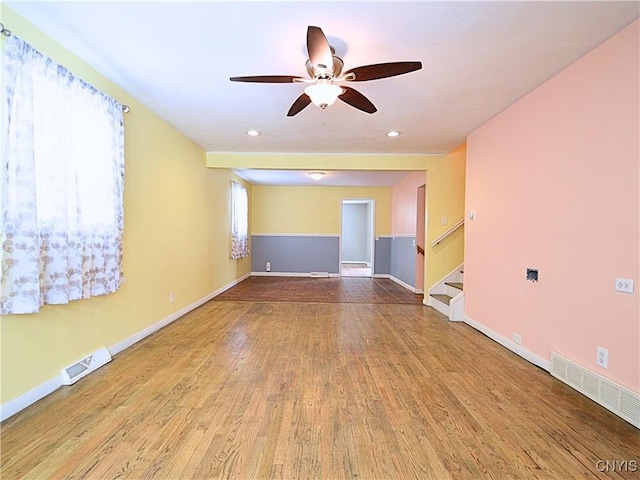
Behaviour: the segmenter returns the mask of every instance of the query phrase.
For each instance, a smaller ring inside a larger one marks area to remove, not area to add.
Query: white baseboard
[[[569,386],[612,412],[640,430],[640,392],[636,392],[561,354],[551,350],[551,375],[557,378]]]
[[[236,285],[250,276],[250,273],[239,278],[174,313],[108,348],[109,352],[112,356],[122,351],[173,322],[187,313],[202,305],[216,296],[230,288]],[[28,407],[34,403],[50,394],[63,385],[61,375],[57,376],[49,380],[0,406],[0,421],[3,421]]]
[[[108,348],[109,352],[113,356],[129,347],[173,322],[187,313],[202,305],[223,292],[236,285],[250,276],[250,274],[246,274],[189,305],[183,308],[129,337]]]
[[[62,386],[62,379],[60,374],[25,393],[11,400],[0,406],[0,421],[3,421],[50,394]]]
[[[328,278],[326,277],[314,275],[310,272],[305,273],[295,272],[251,272],[251,276],[272,277],[298,277],[321,278]],[[328,276],[330,278],[336,278],[340,277],[340,273],[329,273]]]
[[[407,289],[416,294],[422,293],[422,291],[415,288],[401,280],[389,274],[375,274],[374,273],[373,278],[380,278],[389,279],[393,281],[403,287]]]
[[[520,345],[490,329],[484,325],[471,318],[464,314],[463,322],[467,324],[503,346],[533,364],[549,372],[550,372],[551,366],[550,360],[548,360],[526,349]]]

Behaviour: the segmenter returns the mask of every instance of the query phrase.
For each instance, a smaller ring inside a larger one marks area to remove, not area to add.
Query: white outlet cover
[[[596,364],[601,367],[606,368],[608,368],[608,350],[602,347],[598,347],[597,350],[597,355]]]
[[[629,293],[633,293],[634,291],[634,280],[630,279],[616,278],[615,281],[615,290],[620,292]]]

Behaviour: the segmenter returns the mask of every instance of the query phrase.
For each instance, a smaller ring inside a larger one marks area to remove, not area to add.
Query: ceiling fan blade
[[[333,72],[333,57],[329,43],[321,28],[309,25],[307,35],[307,48],[310,60],[313,65],[318,68],[324,68]]]
[[[339,99],[352,106],[360,110],[371,114],[376,112],[377,108],[362,94],[356,90],[350,87],[342,86],[344,93],[338,96]]]
[[[303,93],[296,100],[292,105],[287,114],[290,117],[296,115],[311,103],[311,99],[307,94]]]
[[[350,81],[366,81],[390,77],[409,73],[423,68],[421,62],[392,62],[358,67],[351,69],[343,74],[344,77],[352,73],[355,77]]]
[[[265,75],[263,76],[253,76],[231,77],[229,81],[242,82],[265,83],[294,83],[297,79],[302,80],[306,80],[302,77],[296,76],[274,75]]]

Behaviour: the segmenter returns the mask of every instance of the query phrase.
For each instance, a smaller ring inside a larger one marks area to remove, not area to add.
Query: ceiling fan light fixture
[[[334,103],[339,95],[343,93],[343,89],[340,87],[331,83],[327,80],[320,79],[317,83],[306,88],[304,92],[309,96],[313,104],[317,105],[323,110]]]
[[[324,172],[310,172],[309,175],[312,179],[317,181],[323,178],[325,174]]]
[[[377,110],[374,104],[361,93],[349,86],[338,87],[334,82],[343,82],[348,81],[361,82],[386,78],[413,72],[422,68],[422,63],[418,61],[411,61],[391,62],[360,66],[349,70],[342,75],[343,61],[335,55],[335,50],[329,43],[322,29],[316,26],[308,26],[307,33],[307,52],[309,56],[305,66],[310,79],[289,75],[258,75],[234,77],[230,77],[230,81],[239,82],[272,83],[313,83],[293,103],[287,113],[288,118],[295,116],[312,103],[324,110],[335,102],[338,96],[345,103],[365,113],[374,114]]]

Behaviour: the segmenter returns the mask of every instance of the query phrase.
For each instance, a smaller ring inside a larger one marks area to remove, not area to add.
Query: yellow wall
[[[444,277],[464,262],[464,226],[458,229],[437,246],[432,247],[431,242],[465,216],[464,206],[466,151],[465,143],[444,158],[435,161],[430,164],[427,174],[427,182],[426,193],[427,197],[425,267],[425,291],[432,287]],[[448,217],[448,224],[444,227],[440,223],[443,216]]]
[[[329,170],[335,160],[339,160],[340,169],[381,169],[426,170],[427,185],[426,218],[425,290],[429,289],[463,262],[464,244],[464,225],[437,246],[432,247],[431,242],[454,224],[465,216],[464,203],[466,148],[463,144],[448,155],[400,156],[300,155],[283,156],[264,154],[207,154],[207,165],[222,165],[249,168],[290,168],[289,161],[293,159],[298,168]],[[254,186],[252,204],[252,234],[340,234],[340,199],[345,198],[376,198],[376,235],[390,235],[392,219],[391,198],[392,188],[296,187]],[[440,223],[443,216],[447,217],[449,224],[443,227]],[[365,167],[361,166],[363,158],[368,159]]]
[[[376,235],[390,235],[391,205],[391,187],[314,187],[274,186],[253,186],[252,191],[251,213],[253,234],[318,234],[341,235],[341,199],[375,198],[375,225]]]
[[[110,347],[180,310],[250,271],[250,260],[234,261],[229,258],[230,181],[238,178],[228,169],[207,169],[205,152],[122,90],[108,81],[64,48],[44,35],[5,6],[1,6],[3,23],[16,34],[84,79],[131,107],[131,112],[125,116],[126,165],[125,188],[124,272],[126,281],[120,291],[111,295],[83,300],[60,306],[45,306],[39,314],[0,317],[1,350],[0,385],[2,404],[56,377],[61,369],[103,346]],[[176,292],[176,303],[169,303],[169,292]]]
[[[125,116],[126,145],[124,267],[126,281],[120,291],[111,295],[73,302],[69,305],[44,307],[39,314],[0,317],[0,403],[4,403],[58,376],[61,369],[103,346],[113,346],[250,272],[250,260],[234,261],[229,258],[230,180],[241,180],[230,171],[230,167],[340,169],[427,170],[428,220],[427,244],[441,232],[439,218],[445,214],[453,222],[464,215],[464,147],[447,156],[435,155],[379,156],[226,154],[205,152],[122,90],[100,75],[79,59],[0,3],[3,23],[15,33],[84,79],[131,107],[131,112]],[[254,187],[249,189],[252,216],[250,228],[253,233],[311,233],[340,234],[340,198],[376,198],[376,235],[389,235],[391,222],[391,189],[323,187]],[[461,230],[440,246],[427,249],[425,283],[426,289],[462,261]],[[169,292],[176,292],[176,303],[169,304]]]

